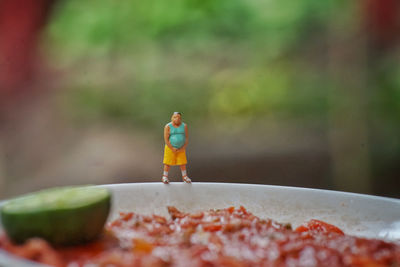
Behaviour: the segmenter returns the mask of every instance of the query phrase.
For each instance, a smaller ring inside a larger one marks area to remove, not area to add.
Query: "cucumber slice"
[[[1,210],[1,221],[7,235],[16,243],[22,243],[28,239],[34,237],[39,237],[44,239],[57,246],[73,245],[88,242],[95,239],[102,231],[110,210],[111,204],[111,194],[107,189],[93,186],[82,186],[78,187],[65,187],[51,188],[12,199],[6,202]]]

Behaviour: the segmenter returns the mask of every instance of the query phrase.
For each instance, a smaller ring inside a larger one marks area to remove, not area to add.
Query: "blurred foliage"
[[[254,118],[269,117],[289,119],[301,125],[310,122],[325,123],[329,107],[329,86],[332,82],[327,64],[330,41],[340,38],[332,28],[349,35],[357,23],[354,3],[348,1],[318,0],[291,1],[287,0],[178,0],[120,1],[108,0],[86,1],[71,0],[60,2],[48,28],[47,37],[51,44],[49,48],[54,64],[67,73],[65,104],[79,118],[119,121],[137,126],[157,128],[168,120],[170,112],[180,110],[194,125],[213,117],[216,121],[231,118],[250,120]],[[400,64],[395,60],[375,60],[368,68],[368,117],[382,148],[397,151],[400,146],[393,132],[400,130]],[[392,140],[387,144],[383,139]]]
[[[295,3],[291,1],[225,0],[120,1],[104,0],[83,2],[72,0],[61,2],[49,27],[48,32],[53,44],[54,57],[61,68],[69,69],[74,74],[69,85],[69,99],[79,114],[92,117],[120,119],[141,125],[158,125],[174,110],[179,110],[190,116],[200,120],[213,116],[221,117],[228,116],[250,117],[277,114],[299,118],[321,118],[327,109],[326,92],[322,85],[326,74],[313,64],[304,64],[296,51],[298,47],[306,46],[308,42],[314,42],[312,36],[322,33],[332,18],[332,14],[343,5],[333,1],[304,0]]]

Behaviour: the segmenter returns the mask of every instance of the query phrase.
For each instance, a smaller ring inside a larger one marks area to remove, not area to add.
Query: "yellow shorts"
[[[187,163],[186,153],[185,150],[178,152],[173,152],[166,144],[165,146],[164,152],[164,156],[163,163],[166,165],[186,165]]]

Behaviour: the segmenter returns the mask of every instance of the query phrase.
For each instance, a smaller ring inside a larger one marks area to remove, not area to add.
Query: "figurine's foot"
[[[168,177],[164,176],[162,177],[162,181],[164,184],[168,184],[169,182]]]
[[[188,176],[184,176],[183,179],[184,182],[187,183],[191,183],[191,180]]]

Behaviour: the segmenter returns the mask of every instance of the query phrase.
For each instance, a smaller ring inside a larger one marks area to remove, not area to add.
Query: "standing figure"
[[[188,143],[188,129],[186,124],[182,122],[181,113],[179,112],[174,112],[171,118],[171,122],[166,125],[164,129],[164,138],[165,142],[164,157],[163,161],[164,165],[164,170],[162,180],[163,183],[168,184],[169,182],[168,178],[168,174],[170,166],[179,165],[182,173],[182,177],[183,181],[187,183],[191,183],[191,179],[187,176],[186,167],[187,162],[186,153],[185,149]]]

